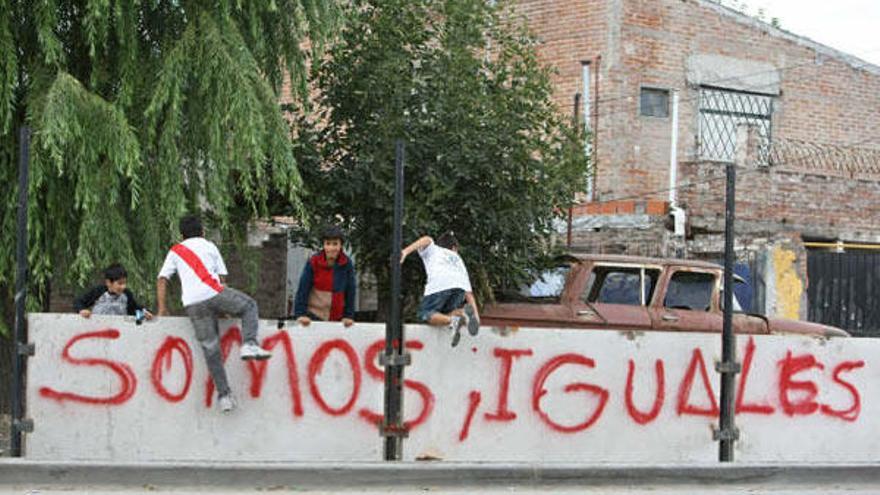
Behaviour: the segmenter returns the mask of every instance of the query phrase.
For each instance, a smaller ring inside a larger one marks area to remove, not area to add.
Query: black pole
[[[21,439],[23,414],[24,355],[20,352],[26,341],[26,317],[25,306],[26,302],[28,269],[27,262],[27,221],[30,130],[27,126],[20,129],[19,178],[17,225],[17,247],[16,254],[17,270],[14,301],[15,305],[15,317],[12,347],[13,357],[12,361],[13,367],[11,440],[10,446],[12,456],[20,457],[22,453],[22,443]]]
[[[406,434],[403,425],[403,397],[402,390],[404,366],[408,363],[404,343],[404,333],[401,321],[401,272],[402,226],[404,175],[404,142],[398,139],[395,144],[395,189],[391,254],[391,295],[390,311],[386,329],[385,355],[382,357],[385,368],[385,388],[384,419],[381,432],[385,438],[384,451],[385,460],[401,460],[403,439]]]
[[[719,461],[724,462],[732,462],[734,458],[734,443],[739,436],[735,426],[735,378],[738,371],[738,364],[736,360],[736,339],[733,327],[733,297],[734,277],[733,273],[734,259],[734,236],[736,163],[727,163],[726,168],[725,242],[723,319],[722,340],[722,361],[717,368],[721,375],[720,427],[716,434],[717,438],[720,442],[719,451]]]
[[[568,208],[567,215],[566,242],[566,249],[570,250],[572,245],[573,213],[573,207],[571,204]],[[581,95],[579,92],[575,94],[573,104],[573,126],[576,130],[581,127],[580,118],[580,105]],[[571,201],[575,201],[573,197]],[[588,118],[585,115],[584,118]]]

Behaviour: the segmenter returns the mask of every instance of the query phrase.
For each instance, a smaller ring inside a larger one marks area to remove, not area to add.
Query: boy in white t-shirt
[[[224,261],[216,245],[203,237],[203,228],[198,216],[186,216],[180,220],[180,230],[184,240],[171,248],[158,275],[157,286],[157,298],[159,315],[167,315],[166,298],[167,282],[176,272],[180,279],[182,290],[182,302],[194,328],[196,337],[203,351],[208,368],[218,393],[218,404],[222,412],[231,412],[236,406],[231,393],[223,363],[219,337],[218,318],[226,314],[242,318],[242,343],[240,354],[242,360],[261,360],[270,358],[271,353],[261,348],[257,340],[259,320],[257,305],[253,298],[224,284],[227,271]]]
[[[476,336],[479,330],[479,314],[466,267],[458,252],[459,243],[452,232],[447,232],[439,237],[436,243],[430,236],[423,236],[402,250],[401,257],[401,265],[411,252],[418,250],[425,267],[427,278],[424,294],[418,313],[420,320],[434,326],[447,327],[453,332],[452,346],[459,344],[461,327],[466,326],[470,334]]]

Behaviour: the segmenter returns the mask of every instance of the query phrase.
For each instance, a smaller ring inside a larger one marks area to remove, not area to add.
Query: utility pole
[[[405,152],[403,141],[398,139],[395,144],[395,191],[393,217],[393,228],[391,252],[391,297],[390,312],[386,327],[386,337],[384,354],[380,358],[380,362],[384,367],[385,374],[384,417],[381,427],[381,435],[385,438],[384,449],[384,459],[390,461],[398,461],[402,459],[402,451],[403,439],[408,435],[403,423],[403,398],[402,389],[404,377],[404,367],[410,364],[410,356],[405,349],[405,338],[401,315],[401,274],[402,224]]]
[[[25,126],[20,131],[18,211],[17,216],[17,246],[16,253],[17,273],[15,281],[15,316],[12,347],[13,381],[11,393],[12,416],[10,449],[12,456],[18,457],[22,456],[22,432],[32,431],[32,424],[24,418],[24,374],[26,357],[33,354],[33,348],[27,344],[26,311],[26,298],[28,290],[28,266],[27,261],[28,239],[27,219],[28,213],[28,200],[30,129]]]
[[[739,431],[735,425],[735,393],[736,375],[741,371],[741,366],[736,359],[736,338],[733,326],[734,273],[735,253],[735,213],[736,167],[745,165],[748,157],[749,129],[747,125],[740,125],[737,130],[736,155],[735,161],[726,163],[725,240],[722,345],[722,361],[716,365],[716,369],[721,375],[721,392],[719,428],[714,431],[714,438],[719,441],[719,462],[730,462],[734,461],[734,444],[739,438]]]

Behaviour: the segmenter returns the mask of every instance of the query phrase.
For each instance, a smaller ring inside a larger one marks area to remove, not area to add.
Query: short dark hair
[[[447,231],[440,236],[435,242],[438,246],[443,248],[450,249],[457,248],[459,247],[459,243],[453,232],[454,231]]]
[[[339,239],[341,242],[344,241],[344,232],[340,226],[334,225],[328,225],[321,230],[320,239],[323,243],[323,241],[331,239]]]
[[[127,278],[127,273],[125,269],[121,264],[117,263],[113,263],[107,267],[104,271],[104,278],[109,281],[114,282],[123,278]]]
[[[179,228],[181,233],[185,239],[196,237],[201,237],[203,234],[203,227],[201,221],[197,215],[188,215],[180,219]]]

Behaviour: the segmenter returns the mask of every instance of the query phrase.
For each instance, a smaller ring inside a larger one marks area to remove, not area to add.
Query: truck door
[[[735,333],[740,334],[769,334],[769,326],[766,318],[759,315],[755,315],[746,313],[742,310],[742,306],[737,298],[736,291],[734,291],[733,304],[734,306],[733,323]],[[723,283],[719,299],[719,306],[723,316],[724,298]],[[741,277],[735,276],[735,284],[745,284],[745,282]]]
[[[681,269],[671,268],[666,277],[665,289],[661,284],[661,290],[656,303],[649,309],[654,328],[658,330],[671,331],[706,332],[720,332],[722,328],[721,313],[714,306],[714,296],[718,282],[718,274],[711,271],[702,271],[691,269]]]
[[[651,300],[660,270],[656,268],[633,265],[617,265],[598,263],[593,265],[581,295],[574,303],[572,309],[572,326],[591,327],[606,329],[629,330],[651,329],[652,322],[646,306]]]

